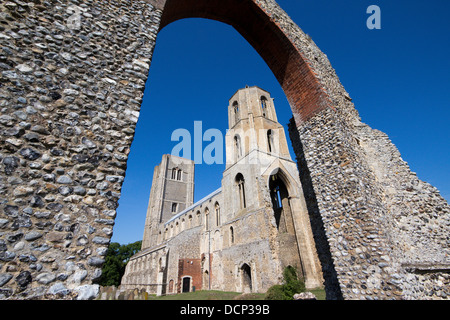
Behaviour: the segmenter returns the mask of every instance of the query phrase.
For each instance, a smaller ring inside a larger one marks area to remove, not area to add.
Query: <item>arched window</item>
[[[207,208],[205,208],[205,227],[208,231],[209,227],[209,209]]]
[[[220,224],[220,207],[218,202],[216,202],[215,205],[216,222],[216,226],[219,226]]]
[[[267,100],[265,96],[261,96],[260,101],[261,101],[261,105],[262,113],[263,117],[266,117],[267,113]]]
[[[237,161],[242,155],[241,139],[240,139],[239,135],[237,135],[234,137],[235,153],[235,161]]]
[[[174,281],[172,278],[169,282],[169,286],[168,291],[169,293],[173,293],[174,285]]]
[[[197,225],[201,225],[201,214],[199,210],[196,212],[197,221]]]
[[[203,284],[202,288],[203,290],[207,290],[210,289],[209,283],[209,279],[210,279],[208,270],[205,270],[203,274]]]
[[[178,169],[177,174],[177,180],[181,181],[182,179],[182,170],[180,169]]]
[[[240,205],[240,209],[246,208],[246,204],[245,187],[244,178],[242,174],[240,173],[238,173],[235,179],[238,191],[239,201]]]
[[[274,138],[273,136],[273,132],[270,128],[267,132],[267,138],[268,148],[268,152],[270,152],[274,151],[273,146],[273,142]]]
[[[176,178],[177,172],[177,168],[173,168],[172,171],[171,179],[175,180]]]
[[[177,203],[172,203],[172,208],[171,209],[172,213],[176,213],[177,211]]]
[[[232,226],[230,226],[230,245],[233,244],[234,244],[234,230]]]
[[[239,108],[238,103],[236,100],[233,104],[233,110],[234,114],[235,124],[240,120],[239,113]]]

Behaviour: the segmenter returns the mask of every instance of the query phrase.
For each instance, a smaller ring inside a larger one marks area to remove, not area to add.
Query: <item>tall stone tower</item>
[[[227,189],[245,183],[245,187],[239,187],[242,191],[238,197],[234,196],[232,191],[224,193],[232,195],[229,201],[233,208],[232,212],[237,212],[245,208],[259,207],[263,205],[263,200],[259,194],[257,180],[272,172],[267,172],[268,168],[281,163],[290,168],[295,178],[296,168],[291,159],[283,126],[278,121],[273,100],[268,92],[258,87],[254,86],[240,89],[230,98],[228,107],[229,129],[226,135],[226,168],[223,175],[223,188]],[[250,194],[259,196],[255,197],[249,197]],[[241,181],[244,176],[246,181]]]
[[[142,250],[157,244],[158,231],[157,226],[167,221],[180,211],[182,211],[193,204],[194,190],[194,161],[167,154],[163,155],[161,163],[155,167],[147,212],[143,239],[142,246]]]
[[[239,90],[231,97],[228,109],[229,129],[227,136],[226,152],[227,156],[227,168],[234,164],[239,162],[254,151],[290,159],[285,133],[282,125],[278,122],[274,104],[269,92],[255,86],[253,87],[247,87]]]
[[[284,129],[278,121],[273,100],[268,92],[258,87],[254,86],[240,89],[230,98],[228,107],[229,127],[226,137],[226,150],[227,160],[222,182],[222,192],[227,209],[224,215],[226,220],[232,220],[269,206],[273,211],[277,231],[275,238],[280,245],[279,258],[283,266],[295,266],[305,279],[307,287],[316,287],[321,285],[322,277],[307,213],[306,205],[296,163],[291,159]]]

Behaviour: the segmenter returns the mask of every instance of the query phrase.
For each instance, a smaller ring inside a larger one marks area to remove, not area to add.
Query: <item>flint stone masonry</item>
[[[25,2],[14,0],[0,3],[0,273],[0,299],[67,298],[91,299],[99,293],[99,288],[92,283],[101,275],[101,264],[110,238],[123,180],[157,34],[160,28],[178,19],[190,17],[210,18],[230,24],[238,30],[260,54],[274,73],[285,92],[293,112],[290,130],[323,274],[328,298],[361,299],[444,299],[449,297],[449,239],[450,229],[449,206],[436,189],[418,178],[401,158],[400,154],[386,136],[362,123],[349,95],[342,86],[327,58],[317,47],[273,0],[128,0],[102,1],[54,0]]]
[[[61,298],[73,291],[82,299],[89,299],[98,294],[98,288],[91,283],[101,275],[101,268],[110,238],[130,146],[133,136],[160,18],[162,12],[146,1],[36,1],[30,2],[13,1],[0,4],[0,74],[1,143],[0,156],[1,169],[0,222],[0,298],[29,299],[48,294]],[[78,28],[71,28],[69,23],[78,13],[82,23]]]

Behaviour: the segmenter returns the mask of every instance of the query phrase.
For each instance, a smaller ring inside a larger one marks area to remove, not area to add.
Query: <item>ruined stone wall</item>
[[[357,127],[359,143],[363,147],[365,158],[380,185],[387,214],[380,221],[386,230],[391,248],[391,259],[400,265],[402,272],[396,275],[396,283],[402,287],[405,298],[431,298],[435,299],[446,298],[450,295],[449,271],[450,267],[449,255],[450,249],[448,236],[450,223],[450,208],[437,189],[429,184],[419,179],[411,170],[387,135],[360,122]]]
[[[330,102],[329,108],[310,113],[295,104],[295,97],[288,97],[292,107],[295,121],[291,123],[291,137],[297,157],[303,187],[308,196],[310,215],[319,249],[329,285],[327,294],[331,297],[342,297],[348,299],[397,299],[440,298],[449,294],[448,276],[450,260],[448,252],[449,212],[448,204],[434,187],[419,180],[402,159],[396,147],[387,139],[386,135],[361,124],[359,115],[326,56],[302,30],[288,18],[285,12],[269,0],[257,2],[275,21],[300,52],[313,72]],[[406,265],[420,263],[428,276],[409,274]],[[433,287],[437,290],[425,292],[424,287]],[[339,289],[333,285],[338,281]]]
[[[241,266],[246,264],[251,268],[252,276],[252,292],[265,292],[272,285],[281,283],[282,279],[283,261],[280,261],[280,244],[277,237],[277,233],[272,208],[261,208],[249,212],[225,223],[219,227],[211,229],[211,233],[203,232],[202,254],[206,257],[203,271],[207,270],[211,277],[211,289],[216,290],[243,292]],[[290,249],[294,251],[298,250],[296,242]],[[211,265],[209,265],[208,254],[211,254]],[[231,236],[231,227],[233,231]]]
[[[12,1],[0,3],[0,107],[1,111],[0,120],[0,298],[12,297],[26,299],[49,293],[65,294],[73,288],[88,292],[93,280],[99,277],[111,235],[127,159],[138,116],[161,13],[146,1],[55,1]]]

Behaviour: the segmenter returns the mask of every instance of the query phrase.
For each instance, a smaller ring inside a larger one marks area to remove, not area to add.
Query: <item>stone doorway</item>
[[[182,281],[182,291],[183,293],[188,292],[190,292],[190,288],[191,278],[189,277],[184,277]]]
[[[247,264],[243,264],[243,265],[241,268],[241,272],[242,292],[244,293],[251,293],[252,291],[252,284],[251,267]]]

